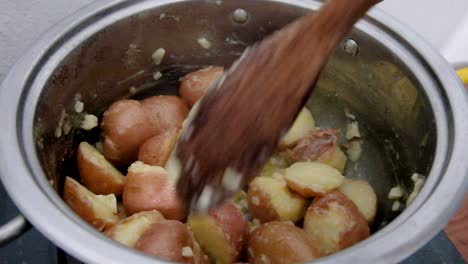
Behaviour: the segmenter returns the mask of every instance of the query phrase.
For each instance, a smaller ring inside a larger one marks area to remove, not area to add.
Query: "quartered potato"
[[[106,230],[105,234],[114,240],[130,247],[134,247],[136,243],[144,232],[153,224],[160,221],[164,220],[164,216],[160,213],[157,210],[151,211],[142,212],[135,214],[122,220],[115,225],[111,229]]]
[[[353,202],[344,195],[338,191],[333,191],[321,197],[316,198],[312,203],[308,209],[304,219],[304,229],[311,239],[315,241],[323,254],[328,255],[334,253],[351,246],[369,237],[370,233],[369,227],[366,219]]]
[[[69,207],[84,220],[100,231],[102,231],[111,227],[119,221],[116,198],[114,194],[104,195],[96,195],[90,191],[73,179],[67,176],[65,180],[63,198]]]
[[[89,144],[83,141],[79,146],[77,156],[77,166],[82,184],[95,194],[104,194],[102,195],[113,194],[118,195],[122,193],[123,187],[125,182],[125,178],[120,171],[119,171],[108,161],[105,158],[99,151]]]
[[[307,108],[303,108],[296,119],[291,127],[285,135],[281,138],[279,145],[282,149],[290,147],[295,145],[299,140],[307,135],[315,129],[315,121],[311,113]]]
[[[187,223],[201,247],[208,255],[214,263],[227,264],[235,262],[238,258],[246,239],[248,228],[247,221],[242,213],[238,208],[231,204],[227,203],[218,208],[212,210],[206,215],[193,215],[189,217]]]
[[[203,97],[208,90],[222,75],[225,68],[216,66],[202,69],[191,73],[182,78],[179,90],[179,92],[182,98],[189,106],[193,106],[197,101]]]
[[[297,162],[285,170],[285,179],[289,188],[304,197],[312,197],[325,195],[326,193],[339,187],[344,182],[344,178],[339,171],[332,167],[322,163],[316,162]]]
[[[276,220],[297,222],[303,217],[306,207],[306,200],[299,195],[290,191],[287,186],[285,180],[269,177],[257,177],[250,183],[247,195],[248,208],[253,217],[258,219],[262,222],[272,221]]]
[[[272,221],[273,222],[266,223],[257,228],[250,234],[247,248],[250,263],[280,264],[291,263],[301,263],[311,261],[321,256],[320,251],[313,240],[309,238],[305,232],[290,222]]]
[[[368,222],[372,223],[376,215],[377,209],[377,196],[374,190],[370,184],[366,181],[362,180],[345,180],[345,182],[337,189],[342,193],[354,203],[362,214],[363,214]]]

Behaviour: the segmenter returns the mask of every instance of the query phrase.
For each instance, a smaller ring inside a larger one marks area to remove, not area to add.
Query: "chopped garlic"
[[[156,80],[158,80],[163,76],[162,73],[158,71],[159,72],[157,72],[153,75],[153,79]]]
[[[345,136],[347,140],[350,140],[354,138],[359,138],[361,137],[359,129],[358,122],[356,121],[351,121],[353,122],[348,123],[346,134]]]
[[[152,58],[154,62],[156,65],[160,65],[166,53],[166,50],[163,48],[159,48],[152,54]]]
[[[64,109],[62,109],[60,119],[58,124],[55,130],[55,136],[56,138],[60,138],[62,135],[62,130],[64,121],[66,117],[66,113]]]
[[[412,203],[419,193],[423,186],[425,181],[425,177],[419,174],[415,173],[414,173],[412,177],[411,177],[414,183],[414,187],[412,192],[408,198],[406,204],[407,207]]]
[[[362,142],[358,141],[353,141],[350,143],[350,147],[346,151],[349,158],[352,162],[355,162],[359,160],[362,154]]]
[[[199,212],[206,212],[209,208],[213,194],[213,190],[212,187],[208,186],[206,186],[202,192],[197,202],[196,206]]]
[[[181,256],[182,255],[184,257],[192,257],[194,256],[191,247],[186,247],[182,248]]]
[[[345,109],[345,115],[348,119],[352,120],[356,120],[356,116],[355,115],[350,113],[348,109]]]
[[[131,94],[133,95],[137,93],[137,89],[136,88],[132,86],[132,87],[129,88],[130,95]]]
[[[76,113],[82,113],[84,109],[84,103],[80,101],[76,101],[74,107]]]
[[[242,178],[240,174],[235,171],[235,170],[231,168],[227,168],[224,173],[224,175],[222,181],[222,185],[226,190],[231,191],[235,191],[239,189],[241,182]]]
[[[400,186],[396,186],[391,189],[388,195],[388,199],[392,200],[396,200],[402,197],[404,192],[403,193],[403,188]]]
[[[401,205],[399,201],[394,201],[393,205],[392,206],[392,211],[395,212],[399,210],[400,209],[400,205]]]
[[[84,116],[84,120],[82,121],[81,128],[85,130],[90,130],[98,126],[98,118],[94,115],[88,114]]]
[[[210,41],[204,37],[200,38],[197,41],[201,47],[205,49],[209,49],[211,46],[212,45]]]

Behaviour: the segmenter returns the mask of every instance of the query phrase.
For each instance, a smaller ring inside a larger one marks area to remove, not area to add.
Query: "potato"
[[[176,143],[178,138],[178,131],[175,129],[170,129],[147,140],[141,147],[138,156],[138,160],[146,164],[154,166],[164,166],[170,155],[172,150]]]
[[[148,254],[156,256],[165,260],[183,263],[191,263],[195,264],[204,263],[208,263],[207,257],[200,248],[189,229],[181,222],[173,220],[162,220],[151,225],[141,236],[135,245],[135,249]]]
[[[273,221],[273,222],[266,223],[255,229],[249,236],[248,247],[249,262],[254,264],[261,263],[277,264],[292,263],[301,263],[311,261],[322,256],[319,250],[315,245],[314,241],[310,239],[304,231],[294,225],[290,222]]]
[[[137,213],[143,211],[157,210],[163,214],[165,218],[173,220],[182,220],[184,217],[184,212],[182,203],[177,194],[174,181],[167,173],[164,169],[160,167],[147,165],[141,162],[136,162],[129,167],[126,183],[124,184],[123,197],[123,203],[128,213],[131,214]]]
[[[155,210],[151,211],[142,212],[135,214],[122,220],[115,225],[111,228],[105,231],[105,234],[112,239],[129,247],[134,247],[137,242],[143,233],[153,224],[160,221],[165,220],[162,214]]]
[[[341,185],[338,190],[342,193],[356,205],[359,210],[365,217],[368,222],[372,223],[375,217],[377,209],[377,196],[374,190],[370,184],[366,181],[362,180],[345,180],[344,184]]]
[[[343,173],[346,166],[347,158],[347,157],[337,144],[333,146],[333,147],[318,158],[318,161],[331,166]]]
[[[266,222],[276,220],[288,220],[294,222],[296,222],[303,217],[306,209],[306,200],[297,194],[290,192],[284,180],[276,178],[264,177],[257,177],[250,183],[247,195],[248,208],[254,218],[258,218],[262,222]]]
[[[146,99],[142,101],[142,105],[148,114],[150,119],[150,123],[153,129],[153,135],[157,135],[171,129],[181,129],[183,121],[184,121],[188,114],[189,110],[187,106],[179,97],[175,96],[169,96],[163,95],[161,96],[154,96]]]
[[[110,162],[116,165],[127,165],[133,162],[137,159],[138,153],[140,146],[155,134],[154,130],[151,124],[149,116],[140,102],[133,100],[120,100],[115,103],[108,109],[104,112],[103,119],[101,124],[103,141],[103,154]]]
[[[299,140],[297,144],[290,152],[290,161],[294,162],[305,161],[319,161],[329,165],[343,172],[347,158],[336,143],[341,133],[339,129],[320,129],[309,133],[308,135]]]
[[[64,185],[64,191],[63,198],[70,208],[84,220],[100,231],[102,231],[115,225],[119,220],[117,209],[117,201],[114,194],[106,195],[96,195],[90,191],[73,179],[69,177],[66,177]]]
[[[307,108],[303,108],[299,114],[291,127],[288,131],[282,138],[280,141],[279,146],[282,149],[293,146],[302,138],[309,134],[310,132],[314,130],[315,126],[315,122],[311,113]]]
[[[334,253],[351,246],[369,237],[370,233],[369,227],[365,218],[353,202],[344,195],[338,191],[334,191],[328,193],[324,196],[315,199],[308,209],[304,221],[304,229],[311,239],[315,241],[322,252],[326,255]]]
[[[344,182],[344,178],[339,171],[332,167],[322,163],[316,162],[297,162],[285,170],[285,179],[289,188],[302,196],[307,198],[324,195],[326,193],[339,187]]]
[[[79,146],[77,156],[77,165],[82,184],[95,194],[104,194],[102,195],[113,194],[118,195],[122,193],[125,180],[125,177],[109,162],[105,158],[98,150],[86,142],[82,142]]]
[[[189,106],[193,106],[198,100],[202,98],[207,91],[222,75],[224,71],[224,67],[209,67],[191,73],[182,78],[179,90],[179,92],[182,98]]]
[[[246,219],[239,209],[230,203],[226,203],[220,207],[209,211],[208,215],[193,215],[189,217],[187,223],[201,247],[215,263],[232,263],[237,260],[245,240],[248,229],[248,225]]]
[[[284,174],[284,170],[288,167],[288,164],[286,158],[282,155],[278,153],[274,153],[270,158],[263,167],[260,173],[259,172],[259,176],[263,176],[270,177],[274,175],[275,173]]]

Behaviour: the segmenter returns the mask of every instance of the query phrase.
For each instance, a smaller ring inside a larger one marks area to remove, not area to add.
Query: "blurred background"
[[[468,62],[468,0],[386,0],[378,6],[411,28],[425,39],[451,63]],[[14,62],[50,27],[81,7],[94,1],[92,0],[0,0],[0,83]],[[0,264],[13,263],[70,263],[66,255],[57,249],[35,230],[31,230],[24,236],[5,248],[0,248]],[[463,263],[462,259],[445,234],[441,232],[433,241],[405,263]],[[8,199],[4,189],[0,185],[0,223],[3,223],[18,213],[13,203]]]

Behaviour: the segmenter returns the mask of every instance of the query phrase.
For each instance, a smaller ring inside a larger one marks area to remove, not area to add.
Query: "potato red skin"
[[[249,236],[248,246],[249,262],[252,263],[269,263],[273,264],[294,263],[301,263],[313,260],[320,257],[321,253],[304,231],[290,222],[280,221],[271,221],[273,222],[266,223],[255,229]]]
[[[237,255],[239,254],[245,241],[248,230],[248,224],[246,219],[240,210],[229,202],[219,207],[210,211],[209,215],[213,217],[217,223],[225,233],[225,236],[228,241],[235,250]]]
[[[197,101],[203,97],[207,91],[222,75],[224,71],[224,67],[209,67],[191,73],[185,76],[181,81],[179,92],[182,98],[190,107],[194,105]]]
[[[86,155],[101,155],[92,153],[98,151],[84,141],[79,146],[77,156],[77,164],[82,184],[94,193],[104,195],[110,194],[121,195],[125,181],[125,179],[111,164],[106,161],[98,162],[93,162],[93,158]],[[83,150],[86,148],[91,149],[91,151]]]
[[[141,102],[142,105],[149,117],[150,122],[149,124],[152,128],[152,136],[160,134],[168,130],[173,129],[181,129],[183,121],[184,121],[188,114],[189,110],[187,106],[179,97],[175,96],[169,96],[164,95],[160,96],[154,96],[146,99]]]
[[[125,208],[130,215],[138,212],[145,211],[157,210],[163,214],[165,218],[172,220],[183,220],[185,216],[182,203],[176,192],[175,183],[169,179],[167,172],[156,172],[152,171],[140,172],[136,172],[129,170],[123,192],[123,203]]]
[[[306,215],[304,227],[307,232],[307,218],[310,213],[317,214],[326,214],[326,212],[330,210],[328,206],[332,203],[336,203],[342,206],[346,211],[347,217],[353,224],[348,227],[344,231],[339,234],[338,247],[337,251],[347,248],[365,239],[370,236],[370,230],[366,218],[359,210],[355,204],[339,191],[332,191],[321,197],[316,198],[309,207]],[[312,239],[314,239],[313,235],[309,234]],[[331,252],[325,252],[328,254]]]
[[[147,140],[141,147],[139,151],[138,160],[143,162],[146,164],[154,166],[164,166],[169,157],[178,137],[178,131],[175,129],[170,129]]]
[[[159,257],[166,260],[182,263],[207,263],[207,257],[201,250],[194,240],[193,236],[187,227],[182,222],[171,220],[164,220],[154,224],[145,231],[135,245],[135,249],[145,253]],[[185,257],[181,254],[184,247],[191,247],[194,256],[189,257]]]
[[[106,158],[115,165],[128,165],[137,159],[139,149],[141,145],[154,135],[154,130],[151,125],[149,116],[143,107],[141,103],[135,100],[120,100],[111,105],[104,113],[103,120],[101,124],[103,141],[103,153]]]

